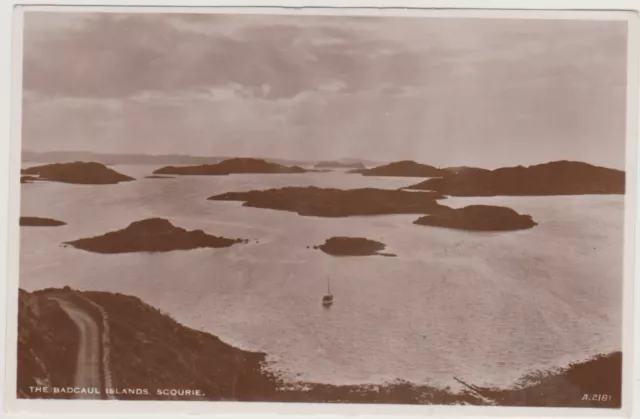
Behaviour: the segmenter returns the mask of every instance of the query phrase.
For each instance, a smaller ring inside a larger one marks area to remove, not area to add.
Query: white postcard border
[[[378,416],[416,416],[433,415],[451,417],[472,416],[476,417],[515,416],[539,417],[560,416],[585,417],[628,416],[631,412],[631,384],[633,377],[631,368],[625,366],[623,374],[623,406],[622,410],[594,409],[428,406],[256,403],[173,401],[88,401],[28,400],[16,399],[17,323],[19,236],[21,106],[22,102],[22,17],[23,7],[15,8],[13,32],[13,62],[11,68],[12,91],[11,100],[11,130],[8,199],[9,204],[7,221],[8,243],[8,270],[6,297],[5,409],[12,412],[63,414],[111,413],[164,414],[198,414],[270,416],[277,415],[328,415],[333,417],[357,415]],[[345,14],[399,16],[403,15],[477,17],[497,16],[507,18],[602,19],[629,20],[628,52],[627,145],[626,155],[627,191],[625,198],[625,257],[623,341],[623,364],[628,365],[630,353],[637,354],[638,338],[636,334],[635,352],[633,340],[634,281],[638,266],[634,262],[638,200],[637,188],[638,134],[640,127],[638,119],[640,36],[640,22],[637,2],[624,0],[600,1],[542,1],[513,0],[401,1],[351,0],[348,9],[340,9],[347,3],[333,0],[320,4],[303,1],[280,0],[277,7],[240,7],[228,4],[219,7],[195,8],[172,7],[168,8],[127,6],[118,10],[129,13],[165,11],[171,13],[183,12],[194,13],[225,12],[283,14]],[[91,4],[85,1],[69,1],[62,11],[80,11]],[[170,2],[140,0],[136,4],[148,6],[169,6]],[[122,2],[104,0],[99,8],[106,12],[105,5],[116,6]],[[183,5],[204,6],[203,2],[187,1]],[[36,1],[22,1],[44,10],[53,6],[35,6]],[[636,10],[622,15],[612,10]],[[436,8],[437,10],[414,9],[408,10],[402,8]],[[285,9],[281,7],[305,7],[301,9]],[[508,11],[488,10],[508,7]],[[474,10],[455,10],[471,6]],[[352,7],[368,7],[365,11]],[[640,310],[636,307],[636,320]],[[324,6],[336,7],[327,10]],[[541,11],[536,8],[551,9]]]

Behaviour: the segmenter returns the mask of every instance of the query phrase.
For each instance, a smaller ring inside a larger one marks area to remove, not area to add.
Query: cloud
[[[391,44],[383,40],[365,39],[358,32],[336,28],[319,26],[307,28],[284,24],[261,24],[229,31],[222,30],[194,31],[185,26],[183,20],[170,15],[137,15],[99,14],[82,17],[82,22],[63,28],[49,24],[50,30],[47,36],[43,36],[42,22],[48,22],[43,16],[37,14],[34,20],[28,13],[26,21],[24,85],[27,90],[37,91],[43,94],[82,97],[121,97],[147,90],[179,90],[234,83],[255,88],[266,84],[270,86],[269,94],[271,98],[289,97],[332,81],[337,76],[348,86],[355,88],[367,88],[358,82],[367,68],[378,67],[392,69],[400,62],[408,63],[411,58],[402,45]],[[385,56],[375,54],[378,48],[399,51]],[[209,23],[212,28],[222,18],[214,16]],[[200,26],[208,19],[201,17],[196,20]]]
[[[619,167],[624,155],[624,122],[627,30],[625,22],[488,19],[219,15],[26,13],[24,80],[24,141],[27,147],[42,149],[84,149],[115,151],[211,153],[228,155],[264,153],[281,157],[313,157],[336,158],[341,154],[372,159],[411,158],[454,160],[459,152],[490,161],[500,158],[553,159],[553,155],[595,161]],[[599,146],[606,137],[608,147]]]
[[[291,97],[339,79],[347,91],[368,90],[381,83],[416,86],[439,82],[450,74],[490,73],[501,70],[504,63],[528,63],[518,68],[523,77],[539,77],[549,70],[548,65],[571,64],[586,71],[612,70],[611,55],[620,52],[603,50],[602,33],[608,33],[608,46],[619,49],[625,34],[604,23],[532,21],[523,26],[508,20],[353,17],[218,15],[142,14],[96,13],[92,14],[31,12],[26,14],[24,88],[48,95],[82,97],[122,97],[148,90],[184,90],[235,83],[254,89],[269,85],[269,98]]]

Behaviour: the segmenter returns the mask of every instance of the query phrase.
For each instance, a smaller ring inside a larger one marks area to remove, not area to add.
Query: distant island
[[[172,179],[176,177],[172,176],[156,175],[155,175],[148,175],[150,176],[145,176],[145,178],[150,179]]]
[[[47,218],[38,217],[22,216],[19,222],[20,226],[39,226],[52,227],[66,225],[67,223],[58,220]]]
[[[420,183],[407,187],[407,189],[435,191],[445,195],[458,196],[496,196],[500,195],[523,196],[566,195],[601,194],[625,194],[625,175],[623,171],[590,165],[582,162],[564,161],[557,161],[526,167],[521,166],[501,168],[493,170],[477,169],[426,180]]]
[[[406,177],[437,177],[443,175],[443,170],[430,165],[422,164],[409,160],[404,160],[368,169],[356,169],[349,172],[352,173],[361,174],[365,176],[383,176]]]
[[[223,175],[249,173],[273,174],[278,173],[305,173],[306,170],[298,166],[287,166],[276,163],[268,162],[262,159],[248,158],[233,158],[214,164],[208,164],[196,166],[181,166],[183,167],[171,166],[163,167],[152,172],[158,175],[166,174],[175,175]]]
[[[117,172],[100,163],[92,162],[72,162],[70,163],[56,163],[22,169],[21,174],[26,175],[38,176],[37,180],[45,180],[65,183],[80,184],[115,184],[121,182],[131,181],[135,179]]]
[[[91,316],[98,325],[103,324],[102,313],[93,304],[97,304],[109,318],[110,371],[115,388],[149,388],[149,394],[122,394],[115,397],[122,400],[144,400],[179,399],[175,396],[158,397],[155,390],[165,388],[199,388],[205,396],[191,400],[292,402],[307,403],[373,403],[459,405],[487,405],[489,400],[501,406],[591,407],[606,408],[621,407],[622,353],[618,351],[600,355],[556,369],[523,376],[519,381],[524,384],[516,388],[489,388],[468,384],[459,391],[397,380],[384,384],[333,385],[308,382],[287,382],[265,370],[267,353],[242,350],[231,345],[212,334],[186,327],[158,309],[133,296],[116,293],[92,291],[78,291],[66,287],[62,289],[48,289],[31,292],[19,289],[18,315],[17,397],[22,398],[69,398],[74,395],[64,393],[54,395],[30,392],[29,387],[45,383],[59,387],[73,386],[79,341],[78,329],[56,300],[66,301]],[[583,397],[583,394],[611,394],[611,400],[606,403]]]
[[[366,169],[366,166],[362,162],[358,162],[354,161],[355,162],[331,161],[321,161],[314,166],[315,168],[328,169],[333,169],[331,168],[340,169]]]
[[[386,245],[380,242],[364,238],[356,237],[332,237],[327,239],[324,244],[313,247],[333,256],[368,256],[372,255],[395,256],[395,255],[380,252],[385,249]]]
[[[224,157],[210,156],[196,156],[176,154],[168,154],[156,155],[137,153],[104,153],[85,151],[48,151],[40,152],[25,150],[22,153],[22,162],[45,163],[63,163],[71,161],[93,161],[108,165],[112,164],[145,165],[176,164],[207,164],[216,163],[225,159]]]
[[[413,223],[419,225],[451,228],[475,231],[511,231],[531,228],[537,225],[529,215],[522,215],[509,208],[496,206],[478,205],[473,205],[462,208],[442,211],[435,214],[421,217]]]
[[[369,188],[345,190],[310,186],[311,187],[287,187],[278,189],[256,190],[245,192],[229,192],[209,197],[208,200],[225,201],[244,201],[244,206],[289,211],[305,216],[334,217],[344,217],[362,215],[404,214],[430,214],[444,207],[435,200],[444,198],[441,194],[429,192],[412,192],[400,190],[390,190]]]
[[[242,243],[247,241],[242,239],[232,239],[208,235],[203,230],[188,231],[180,227],[176,227],[167,220],[160,218],[151,218],[132,223],[126,228],[94,237],[80,239],[63,243],[84,250],[97,253],[161,252],[176,250],[186,250],[200,248],[218,248],[229,247],[237,243]]]
[[[42,151],[22,150],[22,162],[41,163],[63,163],[73,161],[89,161],[98,162],[107,165],[115,165],[119,164],[128,165],[190,165],[213,164],[236,157],[255,157],[253,156],[212,156],[177,154],[156,154],[134,153],[109,153],[85,151]],[[286,165],[313,166],[318,160],[298,160],[262,157],[265,161]],[[342,159],[339,161],[350,161],[355,159]]]

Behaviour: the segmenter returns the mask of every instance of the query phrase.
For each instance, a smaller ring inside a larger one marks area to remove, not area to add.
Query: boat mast
[[[330,278],[328,275],[327,279],[328,293],[329,294],[331,294],[330,289]]]

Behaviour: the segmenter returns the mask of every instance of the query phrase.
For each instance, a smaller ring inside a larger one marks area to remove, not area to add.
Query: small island
[[[39,178],[36,176],[23,175],[20,179],[20,183],[23,184],[29,183],[33,183],[33,181],[37,181]]]
[[[399,190],[389,190],[369,188],[344,190],[339,189],[311,187],[287,187],[278,189],[256,190],[245,192],[229,192],[213,196],[207,199],[218,201],[244,201],[244,206],[295,212],[303,216],[338,217],[395,214],[428,214],[436,212],[442,208],[448,208],[439,204],[436,200],[445,197],[437,193],[427,192],[415,192]]]
[[[25,216],[20,217],[19,226],[28,226],[49,227],[53,227],[60,226],[68,224],[58,220],[48,218]]]
[[[172,179],[176,177],[172,176],[156,175],[155,175],[148,175],[150,176],[145,176],[145,178],[150,179]]]
[[[385,249],[386,245],[380,242],[364,238],[356,237],[332,237],[327,239],[324,244],[318,246],[314,246],[314,249],[318,249],[332,256],[368,256],[373,255],[390,256],[394,256],[396,255],[385,253],[379,253]]]
[[[414,161],[406,160],[404,161],[400,161],[368,169],[358,169],[350,171],[349,173],[354,173],[361,174],[365,176],[382,176],[405,177],[436,177],[443,176],[443,170],[429,165],[418,163]]]
[[[92,162],[74,162],[70,163],[59,163],[36,166],[21,170],[22,175],[27,175],[38,176],[38,180],[45,180],[65,183],[78,184],[91,184],[95,185],[110,184],[135,180],[134,178],[124,175],[113,170],[100,163]]]
[[[440,227],[473,231],[512,231],[516,230],[529,229],[537,225],[529,215],[523,215],[518,213],[512,209],[505,207],[482,205],[472,205],[458,209],[452,209],[444,210],[434,214],[421,217],[413,223],[417,225]]]
[[[436,191],[446,195],[455,196],[536,196],[602,194],[625,194],[625,175],[623,171],[590,165],[582,162],[566,161],[557,161],[526,167],[520,166],[503,168],[492,170],[478,169],[463,171],[438,178],[429,179],[417,184],[410,186],[404,189]]]
[[[314,166],[315,168],[324,169],[344,169],[363,170],[367,167],[361,162],[353,162],[331,161],[321,161]]]
[[[176,250],[187,250],[199,248],[220,248],[229,247],[238,243],[246,243],[248,240],[226,238],[209,235],[201,230],[189,231],[171,224],[168,220],[160,218],[151,218],[132,223],[126,228],[94,237],[80,239],[63,243],[74,247],[91,252],[108,254],[117,253],[146,252],[164,252]]]
[[[262,159],[250,158],[231,158],[215,164],[204,164],[196,166],[168,166],[155,170],[153,173],[157,175],[220,175],[256,173],[263,174],[303,173],[308,171],[298,166],[287,166],[266,161]]]

